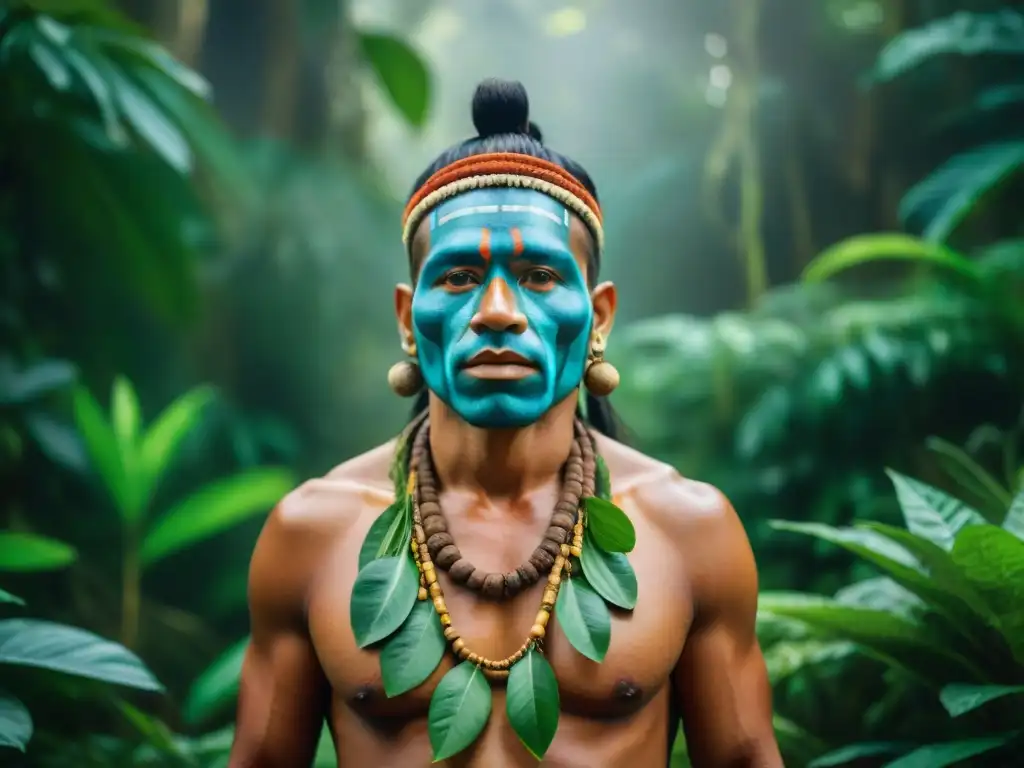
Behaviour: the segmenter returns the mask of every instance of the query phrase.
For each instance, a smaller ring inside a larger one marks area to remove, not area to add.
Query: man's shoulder
[[[683,476],[672,466],[607,437],[598,436],[598,447],[611,473],[613,495],[631,498],[645,515],[649,516],[668,533],[690,538],[697,532],[704,533],[718,529],[732,530],[738,521],[735,511],[726,496],[717,488],[711,484]]]
[[[384,444],[337,465],[322,476],[307,480],[289,493],[272,512],[269,526],[280,531],[284,535],[322,534],[336,532],[349,526],[367,511],[379,510],[393,501],[393,491],[388,472],[394,449],[394,440]]]

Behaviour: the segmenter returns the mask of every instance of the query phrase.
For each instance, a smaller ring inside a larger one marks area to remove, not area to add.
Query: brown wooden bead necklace
[[[555,565],[571,554],[578,556],[578,546],[574,534],[580,526],[581,499],[594,494],[595,457],[591,438],[582,422],[577,419],[574,425],[574,438],[564,470],[561,491],[544,538],[526,563],[507,573],[484,573],[463,557],[450,534],[438,500],[437,482],[429,449],[429,421],[425,419],[417,427],[410,455],[410,469],[416,472],[416,516],[413,523],[423,532],[424,542],[431,566],[445,570],[453,581],[492,600],[512,597],[537,583],[543,573],[555,574]]]

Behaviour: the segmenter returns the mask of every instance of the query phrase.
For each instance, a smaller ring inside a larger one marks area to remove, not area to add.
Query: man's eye
[[[444,281],[446,285],[453,287],[467,287],[478,283],[479,282],[475,274],[467,270],[458,270],[450,273],[446,276]]]
[[[522,275],[520,282],[521,284],[538,288],[548,288],[560,280],[552,271],[545,269],[538,268],[532,269]]]

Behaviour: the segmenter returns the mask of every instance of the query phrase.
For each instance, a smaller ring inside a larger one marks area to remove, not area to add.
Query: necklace
[[[533,625],[520,649],[504,659],[487,659],[472,650],[453,624],[437,574],[437,556],[454,545],[449,536],[431,545],[430,538],[448,530],[428,532],[428,521],[440,515],[428,446],[429,424],[424,414],[413,422],[400,439],[391,474],[396,483],[396,501],[373,522],[359,553],[359,571],[351,592],[350,621],[359,648],[379,647],[382,678],[386,695],[393,698],[421,685],[443,660],[448,647],[459,661],[445,674],[432,695],[428,715],[428,732],[435,762],[449,758],[471,745],[487,725],[492,709],[491,683],[505,684],[507,718],[528,751],[539,760],[544,756],[557,731],[560,708],[557,680],[543,650],[552,612],[569,643],[582,655],[601,663],[611,642],[611,607],[632,611],[637,601],[637,579],[625,554],[635,546],[635,531],[626,514],[611,502],[609,476],[583,423],[576,421],[574,446],[564,472],[563,492],[552,518],[565,513],[571,482],[581,485],[567,530],[562,519],[549,528],[544,541],[529,561],[537,575],[523,566],[508,574],[485,574],[475,580],[484,596],[513,596],[547,572],[547,581]],[[477,570],[470,565],[462,566],[468,577],[460,583],[452,573],[465,558],[445,555],[451,581],[466,585]],[[550,566],[539,570],[535,557],[541,551],[550,557]]]

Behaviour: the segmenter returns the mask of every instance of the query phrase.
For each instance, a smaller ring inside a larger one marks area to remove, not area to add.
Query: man
[[[270,515],[253,554],[250,579],[252,642],[243,666],[232,768],[298,768],[309,765],[325,717],[335,741],[339,766],[521,766],[665,766],[681,714],[693,766],[782,766],[772,729],[770,691],[755,629],[757,570],[742,524],[722,494],[618,443],[603,399],[618,379],[602,352],[617,309],[615,287],[596,280],[603,234],[595,187],[582,167],[542,145],[521,84],[487,80],[474,95],[473,114],[479,136],[446,151],[416,184],[403,221],[414,286],[398,286],[395,300],[401,343],[412,359],[393,368],[388,383],[402,395],[421,394],[404,455],[393,440],[294,490]],[[587,426],[577,419],[581,382],[587,386]],[[596,568],[613,563],[622,581],[600,581]],[[632,585],[632,596],[615,602],[614,583]],[[422,645],[403,645],[411,632],[423,635]],[[612,488],[600,501],[604,466]]]

